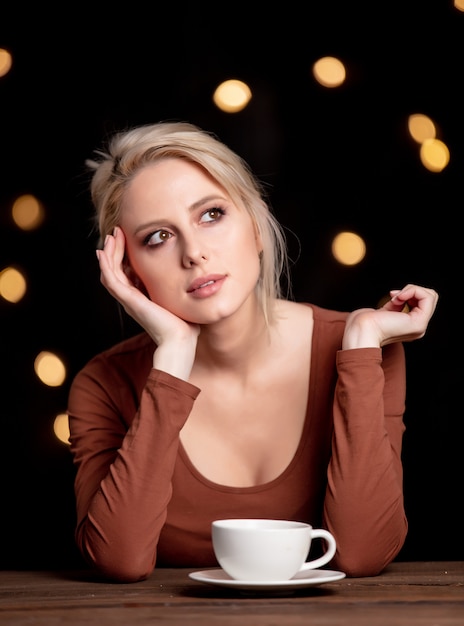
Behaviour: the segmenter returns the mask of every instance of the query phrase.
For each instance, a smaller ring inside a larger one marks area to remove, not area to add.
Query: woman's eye
[[[161,230],[149,234],[143,241],[144,245],[149,246],[155,246],[159,245],[163,243],[172,237],[172,234],[167,231]]]
[[[222,209],[218,208],[211,208],[213,209],[209,209],[202,214],[201,219],[200,221],[205,222],[211,222],[216,221],[222,217],[225,213],[226,212]]]

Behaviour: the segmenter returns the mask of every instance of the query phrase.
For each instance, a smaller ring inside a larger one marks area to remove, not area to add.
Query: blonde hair
[[[235,203],[244,207],[250,214],[260,235],[263,247],[259,280],[256,287],[258,299],[268,322],[273,319],[273,303],[282,296],[282,277],[288,278],[288,260],[285,235],[283,229],[270,210],[261,184],[253,174],[245,161],[213,135],[192,124],[183,122],[161,122],[150,125],[140,126],[114,135],[109,141],[106,150],[95,151],[96,159],[87,161],[87,165],[94,171],[90,187],[92,201],[96,210],[96,219],[101,243],[107,235],[112,233],[115,226],[119,224],[122,200],[126,187],[140,168],[167,157],[181,158],[200,165],[225,189]]]

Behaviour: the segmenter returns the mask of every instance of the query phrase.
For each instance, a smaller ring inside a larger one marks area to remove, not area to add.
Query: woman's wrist
[[[163,344],[156,348],[153,357],[153,367],[159,370],[163,371],[183,380],[188,381],[192,369],[195,356],[195,349],[187,348],[183,346],[167,344]]]
[[[377,333],[372,328],[367,328],[357,324],[346,328],[342,343],[342,350],[365,348],[377,348],[381,347],[380,341]]]

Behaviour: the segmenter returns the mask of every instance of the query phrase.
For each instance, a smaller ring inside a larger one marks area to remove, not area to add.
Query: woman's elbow
[[[376,576],[382,573],[385,568],[392,562],[400,551],[404,541],[399,541],[396,545],[388,550],[380,551],[370,548],[370,545],[359,546],[359,550],[348,550],[338,552],[334,559],[334,564],[349,577],[367,577]]]
[[[128,558],[124,558],[124,556],[119,550],[114,552],[108,553],[102,552],[95,554],[86,550],[83,552],[84,558],[91,568],[101,577],[108,581],[118,583],[132,583],[141,581],[146,579],[152,574],[155,564],[147,563],[146,559],[136,559],[132,556]]]

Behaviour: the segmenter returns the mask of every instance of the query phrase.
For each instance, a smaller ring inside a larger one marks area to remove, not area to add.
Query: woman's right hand
[[[96,251],[101,273],[101,282],[112,296],[122,305],[124,309],[152,338],[157,346],[154,354],[153,367],[165,371],[181,379],[188,380],[193,365],[200,326],[186,322],[153,302],[132,283],[124,271],[123,264],[125,252],[125,238],[121,229],[116,227],[112,235],[107,235],[103,250]]]

